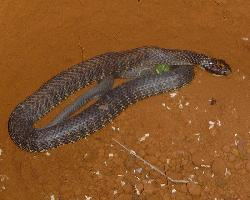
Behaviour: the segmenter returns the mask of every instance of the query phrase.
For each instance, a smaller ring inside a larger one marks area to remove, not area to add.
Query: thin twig
[[[137,154],[134,150],[130,149],[122,144],[118,141],[116,139],[112,138],[113,142],[114,141],[127,151],[132,155],[136,157],[138,159],[144,162],[144,164],[148,165],[152,169],[156,171],[166,178],[168,180],[174,183],[188,183],[191,181],[185,180],[177,180],[172,178],[168,176],[158,168],[147,161],[138,155]]]
[[[81,44],[81,40],[79,35],[79,37],[78,40],[79,38],[78,47],[80,48],[82,61],[84,61],[84,49]]]

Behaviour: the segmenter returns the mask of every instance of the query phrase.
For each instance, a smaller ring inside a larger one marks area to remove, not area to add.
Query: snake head
[[[224,60],[220,59],[211,58],[209,59],[203,60],[201,63],[201,67],[210,72],[216,75],[226,75],[230,74],[232,70],[231,69],[231,68]]]

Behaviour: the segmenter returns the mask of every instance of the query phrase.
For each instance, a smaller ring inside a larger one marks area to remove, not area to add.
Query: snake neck
[[[187,62],[183,64],[195,65],[199,65],[200,67],[213,74],[220,75],[227,75],[231,73],[231,69],[229,65],[223,60],[222,59],[218,59],[208,56],[204,54],[198,53],[192,51],[186,50],[181,50],[175,49],[171,50],[166,49],[162,50],[167,54],[173,55],[173,59],[176,61],[182,60],[180,61],[185,62]]]

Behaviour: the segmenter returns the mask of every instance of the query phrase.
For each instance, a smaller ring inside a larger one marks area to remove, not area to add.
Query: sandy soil
[[[32,1],[2,0],[0,8],[0,101],[0,200],[30,199],[47,200],[146,199],[208,199],[217,200],[250,199],[250,63],[250,2],[242,0],[202,0],[198,1],[178,0],[174,1],[166,0],[116,0],[96,1],[92,0]],[[175,95],[165,94],[150,98],[130,107],[105,128],[83,140],[73,144],[63,146],[45,153],[35,154],[22,151],[15,146],[9,137],[7,127],[8,116],[15,106],[47,80],[64,69],[82,60],[104,52],[121,50],[145,45],[156,45],[161,47],[187,49],[198,51],[226,60],[232,66],[233,74],[227,77],[216,77],[197,68],[195,78],[191,84],[180,89]],[[191,182],[187,184],[174,184],[122,148],[113,139],[133,150],[140,156],[163,171],[167,176],[177,179],[187,179]],[[215,99],[212,104],[210,99]]]

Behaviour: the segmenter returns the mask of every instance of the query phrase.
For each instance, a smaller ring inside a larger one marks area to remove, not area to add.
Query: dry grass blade
[[[114,141],[124,149],[130,153],[132,155],[138,159],[144,162],[144,164],[148,165],[150,168],[156,171],[166,178],[168,180],[174,183],[188,183],[191,181],[187,180],[177,180],[172,178],[168,176],[162,171],[158,168],[147,161],[138,155],[137,154],[134,150],[130,149],[122,144],[118,141],[116,139],[112,138],[113,142]]]

